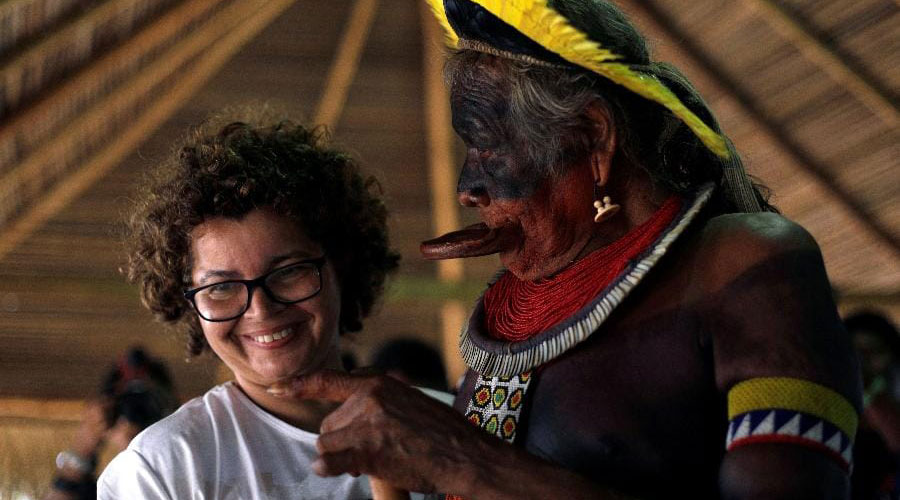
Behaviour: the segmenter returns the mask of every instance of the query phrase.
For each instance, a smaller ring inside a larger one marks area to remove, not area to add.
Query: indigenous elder
[[[309,465],[316,457],[315,440],[322,418],[335,407],[330,402],[277,399],[265,391],[274,382],[312,371],[340,367],[339,334],[360,329],[382,288],[387,273],[396,268],[398,256],[388,248],[385,207],[373,191],[374,179],[364,179],[350,158],[326,147],[318,133],[288,122],[261,127],[237,122],[209,132],[197,131],[172,163],[161,170],[156,181],[147,184],[130,222],[131,251],[127,275],[140,285],[144,304],[163,321],[180,325],[186,333],[191,356],[210,350],[234,373],[234,379],[185,404],[171,416],[148,428],[112,461],[99,480],[99,498],[244,498],[370,498],[368,479],[344,475],[325,479],[313,474]]]
[[[431,3],[456,49],[447,67],[454,127],[468,148],[458,183],[459,202],[478,211],[484,222],[422,244],[427,258],[458,258],[497,253],[505,268],[477,302],[459,346],[469,369],[456,402],[457,417],[384,378],[325,373],[306,376],[272,390],[294,397],[327,397],[345,403],[322,422],[316,471],[326,475],[361,472],[382,476],[401,487],[478,498],[609,498],[617,496],[707,498],[828,498],[848,495],[849,458],[860,406],[860,385],[850,343],[837,315],[818,247],[806,231],[775,213],[744,173],[739,159],[692,86],[673,67],[651,61],[644,40],[612,4],[593,0],[507,1],[436,0]]]

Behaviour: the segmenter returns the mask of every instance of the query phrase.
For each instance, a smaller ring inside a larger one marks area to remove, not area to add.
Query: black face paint
[[[468,75],[455,83],[451,92],[451,106],[453,127],[467,147],[466,158],[461,171],[457,188],[458,193],[486,194],[492,199],[518,199],[531,197],[546,178],[541,168],[533,168],[525,158],[522,148],[515,146],[516,140],[507,124],[508,114],[507,90],[502,87],[496,76],[490,74],[490,69],[479,65],[478,69],[471,69]]]

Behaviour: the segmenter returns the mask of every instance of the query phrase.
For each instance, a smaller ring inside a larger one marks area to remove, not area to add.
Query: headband
[[[474,50],[540,65],[562,67],[573,65],[586,69],[666,108],[686,124],[710,151],[723,158],[729,158],[729,153],[725,138],[713,130],[681,102],[679,98],[654,75],[634,70],[622,57],[589,38],[587,34],[574,27],[567,18],[548,5],[548,0],[426,0],[445,31],[447,44],[452,48]]]

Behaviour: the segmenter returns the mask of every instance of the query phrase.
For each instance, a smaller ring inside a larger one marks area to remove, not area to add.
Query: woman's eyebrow
[[[198,280],[197,284],[200,285],[204,284],[213,278],[220,278],[231,279],[238,278],[239,274],[235,271],[219,270],[211,270],[209,271],[203,272]]]
[[[270,259],[268,263],[268,268],[271,269],[284,262],[291,259],[299,259],[303,260],[317,258],[324,252],[313,253],[305,250],[299,250],[276,256]],[[215,278],[232,279],[240,279],[241,275],[238,272],[229,270],[211,270],[202,272],[197,282],[197,285],[202,285]]]
[[[314,253],[304,250],[296,251],[274,257],[269,262],[269,268],[273,267],[287,260],[294,259],[299,259],[303,260],[316,258],[325,253],[321,251]]]

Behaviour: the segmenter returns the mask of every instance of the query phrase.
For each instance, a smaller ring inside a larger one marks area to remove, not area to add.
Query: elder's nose
[[[458,192],[458,200],[461,205],[467,207],[485,207],[490,205],[490,198],[484,190],[477,189],[473,190],[466,190]]]
[[[485,207],[490,205],[491,200],[487,193],[485,174],[482,167],[477,150],[470,148],[467,154],[459,175],[457,186],[458,200],[460,204],[466,207]]]

